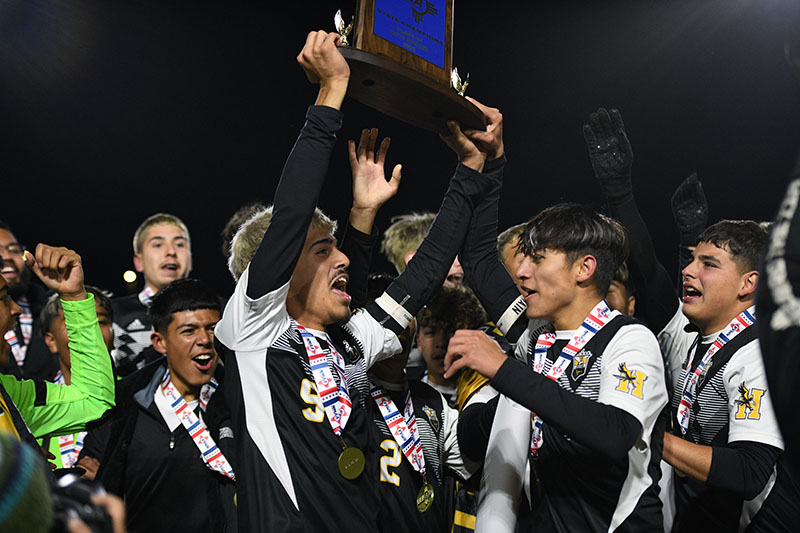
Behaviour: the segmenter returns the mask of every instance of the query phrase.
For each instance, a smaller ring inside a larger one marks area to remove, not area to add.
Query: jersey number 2
[[[390,440],[386,439],[380,445],[380,447],[387,452],[390,452],[390,455],[385,455],[380,458],[380,481],[390,483],[399,486],[400,484],[400,479],[397,474],[389,471],[389,467],[398,467],[401,463],[403,457],[398,445],[394,440]]]

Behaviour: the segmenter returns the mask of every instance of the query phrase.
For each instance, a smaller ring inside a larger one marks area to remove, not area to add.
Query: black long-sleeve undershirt
[[[730,443],[726,446],[712,447],[712,460],[706,484],[709,487],[731,491],[746,500],[750,500],[762,492],[772,473],[781,451],[777,448],[766,444],[749,441],[739,441]]]
[[[666,269],[658,260],[650,234],[642,218],[632,194],[621,200],[609,200],[610,213],[627,229],[629,240],[629,253],[628,264],[637,292],[637,315],[641,316],[651,330],[658,335],[679,309],[679,304],[673,283]]]
[[[286,284],[290,279],[305,242],[306,237],[327,171],[331,154],[336,138],[336,132],[340,129],[343,115],[339,110],[324,106],[309,106],[306,116],[306,121],[284,166],[279,184],[275,192],[272,218],[268,228],[249,266],[249,277],[246,293],[249,298],[256,299]]]
[[[528,321],[524,312],[525,307],[515,283],[501,261],[497,249],[499,199],[507,156],[503,155],[486,163],[484,173],[491,181],[491,187],[484,198],[475,208],[459,258],[464,269],[467,283],[474,291],[485,308],[490,319],[495,322],[506,337],[512,343],[516,342],[527,326]],[[517,318],[509,324],[500,324],[500,319],[508,309],[515,306]]]
[[[396,278],[380,298],[366,307],[369,313],[381,324],[398,334],[407,326],[403,323],[409,321],[429,299],[434,291],[441,286],[451,265],[463,243],[474,208],[487,193],[491,186],[490,178],[483,174],[459,163],[437,215],[426,237],[402,274]],[[396,320],[382,300],[386,295],[402,307],[402,321]]]
[[[566,390],[559,386],[557,382],[528,369],[525,364],[515,359],[510,358],[505,361],[491,381],[493,387],[513,400],[534,412],[546,423],[554,426],[574,440],[590,449],[614,460],[624,458],[630,449],[641,436],[643,428],[640,422],[631,414],[614,406],[593,401]]]
[[[461,453],[470,460],[476,462],[482,462],[485,457],[489,439],[500,396],[496,396],[487,402],[467,406],[460,414],[457,435]]]

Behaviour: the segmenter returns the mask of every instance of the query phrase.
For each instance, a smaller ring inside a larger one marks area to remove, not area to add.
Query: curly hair
[[[450,288],[442,287],[432,297],[426,306],[419,311],[416,318],[418,328],[431,328],[435,330],[442,330],[449,334],[459,329],[479,329],[487,320],[487,316],[476,295],[469,289],[465,287]]]

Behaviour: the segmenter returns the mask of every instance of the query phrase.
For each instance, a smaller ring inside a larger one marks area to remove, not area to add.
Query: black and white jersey
[[[401,349],[395,334],[383,328],[365,311],[358,311],[344,327],[352,337],[360,340],[359,348],[344,343],[336,349],[346,358],[349,392],[354,407],[340,439],[334,434],[327,418],[308,364],[308,357],[297,330],[293,328],[285,304],[288,284],[254,301],[245,294],[249,269],[242,276],[221,320],[216,327],[216,337],[235,353],[226,367],[227,388],[236,392],[228,397],[234,423],[243,425],[235,433],[243,436],[239,449],[240,467],[237,471],[239,506],[249,506],[251,517],[258,517],[255,523],[240,523],[246,531],[302,530],[319,531],[344,527],[357,531],[374,531],[378,522],[379,502],[375,491],[378,475],[378,462],[370,433],[371,422],[366,411],[357,407],[364,404],[363,392],[352,384],[358,381],[353,374],[362,373],[377,359],[392,355]],[[365,453],[367,461],[365,472],[355,480],[347,480],[339,473],[337,459],[343,448],[342,441],[349,447],[357,447]],[[269,476],[257,475],[257,466],[268,468]],[[328,342],[322,337],[319,345],[329,354]]]
[[[141,300],[138,293],[112,299],[112,304],[114,315],[114,321],[112,325],[114,336],[112,355],[115,363],[116,372],[119,377],[125,377],[142,368],[155,359],[150,338],[153,330],[151,320],[148,314],[148,307]],[[146,350],[150,352],[146,354],[142,354]]]
[[[657,488],[663,427],[658,427],[659,416],[667,402],[663,363],[656,339],[646,327],[629,317],[617,316],[597,333],[576,356],[557,381],[560,387],[592,401],[614,406],[634,416],[643,428],[640,437],[623,460],[615,461],[603,456],[560,431],[557,425],[543,421],[543,444],[536,458],[531,457],[532,526],[546,531],[654,531],[662,529],[661,507]],[[556,331],[556,341],[548,351],[543,374],[548,372],[563,348],[575,335],[576,331]],[[516,347],[518,358],[526,354],[529,361],[536,342],[528,329],[520,339]],[[604,438],[601,431],[595,438]]]
[[[358,388],[352,384],[376,361],[401,351],[398,336],[442,282],[468,231],[465,216],[493,184],[488,177],[460,164],[457,168],[433,225],[405,271],[365,310],[358,310],[343,327],[329,328],[327,332],[346,363],[345,374],[353,407],[341,437],[335,436],[316,390],[307,355],[285,306],[289,287],[319,197],[342,116],[338,110],[324,106],[310,106],[307,119],[285,165],[274,198],[273,215],[251,262],[239,279],[216,330],[216,337],[231,353],[226,353],[226,396],[237,440],[238,525],[242,531],[375,531],[379,526],[378,463],[371,431],[372,424]],[[366,455],[366,470],[352,482],[339,475],[337,460],[344,446],[360,448]],[[322,350],[328,350],[326,339],[319,339]]]
[[[392,435],[379,409],[370,396],[368,401],[374,430],[379,464],[378,475],[378,490],[382,508],[381,531],[394,531],[400,528],[407,531],[446,531],[452,519],[452,495],[445,494],[445,476],[449,471],[462,479],[469,476],[470,472],[462,459],[457,440],[457,412],[446,404],[441,394],[429,386],[418,382],[410,382],[409,387],[425,459],[427,481],[433,487],[435,495],[432,507],[422,514],[416,507],[417,496],[423,484],[422,475],[415,470]],[[385,389],[400,411],[404,401],[404,391],[392,391]]]
[[[769,395],[756,327],[750,326],[714,354],[710,368],[698,386],[690,414],[688,429],[685,438],[692,443],[708,446],[723,446],[739,441],[761,443],[783,449],[783,442]],[[722,490],[710,488],[687,477],[675,477],[676,502],[679,520],[681,514],[698,512],[713,524],[726,524],[730,527],[744,529],[758,513],[774,486],[777,473],[777,469],[758,497],[748,501]],[[675,386],[672,396],[672,418],[675,418],[688,374],[694,372],[708,348],[716,339],[719,333],[702,336],[696,331],[686,331],[689,321],[680,309],[659,335],[659,340],[666,358],[672,361],[670,366],[675,369]],[[687,368],[689,354],[693,355],[691,368]],[[680,430],[675,428],[674,433],[681,437]]]

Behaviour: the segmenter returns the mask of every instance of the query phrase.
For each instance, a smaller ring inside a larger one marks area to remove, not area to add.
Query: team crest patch
[[[573,380],[576,380],[583,376],[586,372],[589,360],[593,355],[591,351],[583,350],[573,357],[571,376]]]
[[[426,405],[422,409],[428,418],[428,419],[434,430],[438,432],[439,426],[439,422],[437,414],[435,410]]]
[[[737,406],[735,420],[756,420],[760,419],[761,400],[767,389],[748,388],[744,381],[738,387],[739,397],[734,401]]]

